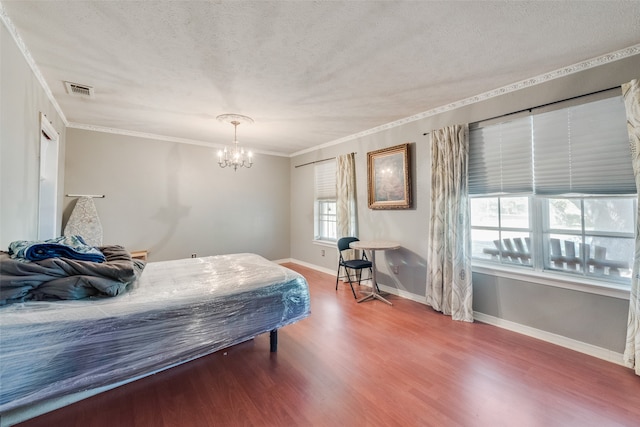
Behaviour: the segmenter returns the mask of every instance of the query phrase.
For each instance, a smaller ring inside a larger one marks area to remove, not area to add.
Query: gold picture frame
[[[370,209],[406,209],[411,208],[412,202],[411,193],[410,152],[409,143],[399,145],[366,153],[367,155],[368,183],[368,205]]]

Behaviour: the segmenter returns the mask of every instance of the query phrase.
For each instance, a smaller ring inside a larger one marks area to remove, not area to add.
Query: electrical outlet
[[[399,266],[392,266],[392,272],[395,274],[399,274]]]
[[[196,253],[192,253],[191,256],[191,258],[196,258],[197,256],[197,254]]]
[[[324,257],[325,255],[325,250],[323,250],[325,249],[321,250],[321,256]]]

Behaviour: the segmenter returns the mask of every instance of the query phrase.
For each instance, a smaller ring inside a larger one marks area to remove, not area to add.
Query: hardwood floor
[[[576,352],[486,324],[455,322],[423,305],[390,295],[393,306],[374,300],[357,305],[347,284],[334,291],[336,277],[295,265],[286,265],[306,276],[311,288],[312,313],[309,318],[280,330],[278,353],[269,353],[269,335],[265,334],[251,341],[137,381],[25,422],[21,426],[109,427],[116,426],[530,426],[638,426],[640,421],[640,378],[629,369]]]

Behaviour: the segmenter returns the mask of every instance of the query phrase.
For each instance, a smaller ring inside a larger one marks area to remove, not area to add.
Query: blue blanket
[[[14,241],[9,246],[8,251],[12,258],[19,258],[31,261],[37,261],[52,258],[67,258],[84,261],[88,261],[101,263],[107,261],[102,252],[96,248],[86,244],[81,236],[77,235],[70,236],[63,236],[53,239],[41,241]]]

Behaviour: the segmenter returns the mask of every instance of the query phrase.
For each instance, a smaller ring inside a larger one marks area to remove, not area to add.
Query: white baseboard
[[[424,304],[426,303],[425,297],[392,287],[387,286],[379,283],[380,290],[390,294],[396,295],[401,297],[407,299]],[[338,270],[331,270],[320,266],[295,259],[289,258],[290,259],[279,260],[273,262],[280,263],[293,263],[335,276]],[[366,284],[366,280],[363,280],[362,286],[370,286],[370,284]]]
[[[474,319],[479,321],[485,323],[535,338],[595,357],[601,359],[620,365],[624,366],[622,354],[606,349],[559,335],[495,317],[474,311]]]
[[[426,305],[426,297],[422,296],[400,289],[381,284],[379,284],[379,289],[384,292],[394,295],[420,303]]]

